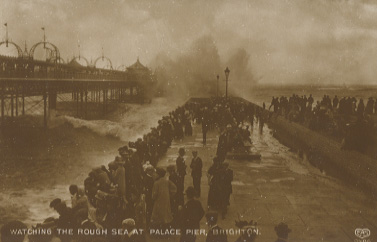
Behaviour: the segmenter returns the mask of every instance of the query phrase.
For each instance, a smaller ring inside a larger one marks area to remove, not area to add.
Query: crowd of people
[[[364,152],[374,147],[375,143],[376,130],[375,119],[377,111],[377,103],[371,96],[365,105],[363,99],[358,100],[354,97],[345,97],[339,98],[336,94],[332,99],[327,95],[323,95],[323,99],[314,103],[314,99],[310,93],[310,97],[294,95],[288,98],[284,96],[279,97],[273,97],[269,109],[270,111],[272,107],[274,113],[281,115],[294,122],[302,123],[310,128],[333,136],[342,139],[342,148],[347,149],[352,149]]]
[[[240,99],[211,99],[206,101],[194,100],[178,108],[158,121],[158,126],[138,140],[120,148],[118,156],[106,166],[97,167],[90,172],[85,180],[83,189],[76,185],[70,185],[69,190],[71,197],[71,207],[67,206],[65,201],[58,198],[51,201],[50,206],[60,215],[57,219],[49,218],[43,224],[39,224],[36,228],[53,228],[96,231],[111,230],[115,228],[123,229],[123,234],[113,234],[109,232],[105,234],[53,234],[49,237],[44,235],[29,236],[29,241],[51,241],[51,237],[57,237],[62,241],[130,241],[139,242],[146,241],[146,232],[139,234],[137,228],[146,228],[156,231],[168,231],[173,228],[181,228],[180,242],[192,242],[196,240],[196,234],[187,231],[199,230],[201,218],[206,217],[209,228],[206,241],[211,242],[219,242],[228,241],[226,234],[217,232],[222,229],[217,225],[219,213],[225,220],[232,190],[233,171],[225,161],[227,152],[244,145],[245,142],[251,142],[250,137],[249,125],[253,125],[256,119],[262,129],[265,118],[262,109],[245,102]],[[192,186],[185,187],[185,178],[187,174],[186,151],[184,147],[179,149],[175,165],[170,165],[165,169],[157,166],[159,159],[163,157],[174,139],[180,140],[187,136],[191,136],[193,131],[192,122],[202,126],[203,145],[206,146],[206,135],[209,130],[215,129],[220,131],[218,146],[213,162],[207,173],[209,184],[209,188],[206,212],[198,198],[202,195],[201,188],[203,168],[203,162],[196,150],[192,151],[192,159],[190,165],[192,181]],[[257,226],[255,222],[239,221],[235,224],[240,228],[253,228],[250,233],[243,233],[237,241],[254,241],[257,235]],[[280,239],[288,236],[289,230],[284,223],[275,228]],[[164,237],[164,234],[148,234],[153,237]]]

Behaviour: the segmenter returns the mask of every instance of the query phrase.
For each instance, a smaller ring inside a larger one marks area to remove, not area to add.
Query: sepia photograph
[[[377,242],[377,1],[372,0],[0,0],[0,242],[342,242]]]

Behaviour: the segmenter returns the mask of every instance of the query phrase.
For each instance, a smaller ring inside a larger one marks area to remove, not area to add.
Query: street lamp
[[[228,79],[230,71],[228,67],[227,66],[225,70],[224,73],[225,71],[226,81],[226,100],[228,97]]]
[[[218,97],[218,87],[219,79],[219,75],[217,75],[217,84],[216,93],[216,97]]]

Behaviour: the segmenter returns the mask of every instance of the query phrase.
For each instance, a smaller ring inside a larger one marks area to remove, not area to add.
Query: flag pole
[[[9,43],[8,36],[8,27],[7,23],[4,24],[6,28],[6,47],[8,47],[8,41]]]
[[[46,48],[46,40],[45,31],[45,27],[40,28],[43,30],[43,34],[44,34],[43,38],[44,48]]]

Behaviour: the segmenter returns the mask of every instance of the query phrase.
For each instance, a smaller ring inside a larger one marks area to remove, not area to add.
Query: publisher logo
[[[371,241],[369,240],[370,239],[366,240],[369,236],[370,238],[371,233],[369,229],[367,228],[359,228],[355,229],[355,234],[358,238],[362,239],[357,241]]]

